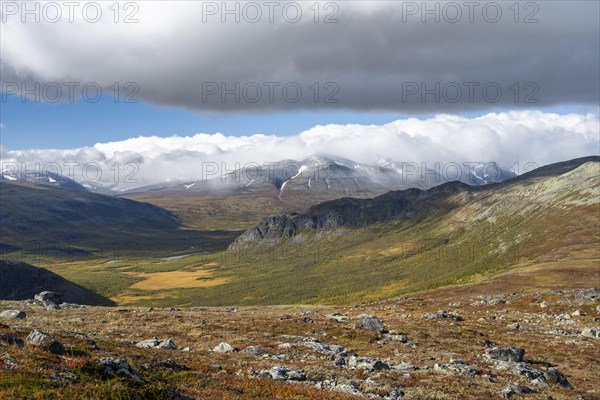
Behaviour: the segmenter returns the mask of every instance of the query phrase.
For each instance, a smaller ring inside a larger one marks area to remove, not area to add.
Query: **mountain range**
[[[469,185],[482,185],[501,181],[515,176],[514,172],[500,168],[496,163],[458,166],[445,170],[441,167],[432,170],[418,164],[382,160],[376,165],[363,164],[339,157],[311,156],[300,161],[284,160],[269,164],[257,165],[253,164],[220,174],[218,166],[214,166],[200,180],[168,185],[156,185],[126,192],[119,195],[135,200],[147,202],[172,210],[184,225],[200,229],[244,229],[265,215],[265,209],[270,213],[288,213],[302,211],[318,203],[343,197],[368,198],[377,196],[392,190],[415,188],[427,189],[455,179],[461,180]]]
[[[294,303],[342,303],[393,296],[436,287],[483,280],[518,270],[527,278],[543,286],[574,274],[597,277],[600,216],[600,157],[594,156],[548,165],[521,175],[486,185],[470,185],[458,180],[437,185],[386,190],[383,177],[394,176],[391,167],[383,170],[349,163],[317,168],[302,162],[288,175],[273,171],[271,179],[257,176],[244,185],[229,175],[217,193],[208,194],[192,183],[127,195],[135,200],[41,183],[0,181],[1,250],[8,259],[38,244],[45,250],[37,263],[70,280],[118,303],[171,305],[289,304]],[[134,243],[140,251],[116,258],[100,250],[113,248],[115,243]],[[217,229],[204,229],[211,224]]]

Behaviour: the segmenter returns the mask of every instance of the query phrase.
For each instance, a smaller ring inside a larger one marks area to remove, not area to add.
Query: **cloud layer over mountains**
[[[63,6],[61,18],[53,24],[57,11],[40,7],[40,23],[33,22],[34,15],[25,15],[26,23],[22,23],[22,10],[4,10],[1,42],[2,58],[0,69],[3,83],[53,83],[76,82],[82,85],[94,81],[104,88],[133,82],[139,90],[125,90],[123,94],[151,103],[203,111],[231,112],[240,110],[339,109],[392,111],[415,113],[463,112],[469,110],[518,109],[569,103],[594,103],[598,101],[600,57],[599,3],[595,1],[520,2],[516,8],[513,2],[425,2],[363,1],[319,2],[316,10],[313,2],[271,2],[273,9],[265,5],[270,2],[122,2],[117,16],[112,2],[101,2],[101,17],[94,24],[96,10],[88,8],[84,19],[82,6],[73,10],[74,22],[70,24],[68,11]],[[23,7],[26,3],[4,1]]]
[[[399,120],[383,125],[335,125],[317,126],[294,136],[255,135],[240,137],[200,133],[193,136],[153,137],[139,137],[117,142],[99,143],[93,146],[67,150],[39,149],[21,151],[1,150],[3,169],[34,169],[36,161],[40,168],[72,176],[77,180],[114,187],[119,190],[169,181],[190,181],[202,179],[209,163],[212,171],[216,165],[219,172],[225,172],[254,163],[274,162],[289,159],[300,160],[312,154],[327,154],[371,164],[387,159],[403,162],[427,163],[427,167],[434,168],[434,163],[495,162],[502,166],[519,168],[530,162],[539,166],[550,163],[583,156],[599,154],[598,135],[600,125],[599,116],[574,114],[562,115],[531,111],[515,111],[506,113],[492,113],[474,118],[443,114],[427,119],[412,119]],[[85,176],[81,171],[87,166]]]

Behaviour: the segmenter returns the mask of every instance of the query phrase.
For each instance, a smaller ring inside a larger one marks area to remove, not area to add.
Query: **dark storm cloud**
[[[599,3],[592,1],[573,2],[557,1],[521,2],[517,15],[513,2],[427,3],[427,10],[439,10],[426,14],[421,2],[336,2],[337,8],[324,9],[326,2],[321,2],[317,24],[311,3],[303,3],[303,16],[296,24],[282,17],[282,6],[274,10],[274,22],[269,22],[263,1],[257,3],[264,16],[257,24],[248,21],[254,14],[243,14],[243,3],[228,2],[230,8],[239,7],[239,23],[234,22],[235,15],[222,14],[221,3],[163,2],[140,2],[137,24],[116,24],[108,17],[97,23],[22,23],[11,14],[3,24],[1,69],[3,84],[22,80],[47,82],[96,82],[111,96],[109,85],[135,82],[122,94],[157,104],[184,107],[199,111],[258,111],[308,109],[332,110],[339,109],[399,111],[408,113],[459,112],[505,107],[513,109],[531,108],[570,103],[598,104],[599,96],[600,54]],[[334,10],[337,23],[324,23],[323,19]]]

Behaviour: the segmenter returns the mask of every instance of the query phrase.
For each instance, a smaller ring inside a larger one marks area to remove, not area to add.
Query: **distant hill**
[[[73,283],[54,273],[43,268],[36,267],[29,264],[4,260],[0,260],[0,300],[21,300],[32,299],[35,294],[48,290],[62,293],[66,302],[80,304],[98,305],[109,306],[116,305],[112,301],[89,290]]]
[[[198,241],[198,236],[202,233],[191,231],[183,232],[179,230],[180,225],[172,213],[154,205],[88,192],[26,182],[22,183],[0,182],[0,250],[4,253],[24,248],[30,251],[43,251],[45,255],[56,256],[83,256],[89,250],[99,250],[125,246],[155,249],[166,247],[189,248],[188,242]]]

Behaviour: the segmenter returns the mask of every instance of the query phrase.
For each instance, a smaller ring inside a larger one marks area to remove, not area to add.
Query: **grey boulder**
[[[366,314],[359,316],[359,321],[355,324],[355,328],[360,329],[364,329],[373,331],[378,333],[382,333],[387,332],[383,324],[376,316]]]
[[[52,308],[56,309],[60,308],[60,304],[64,303],[64,299],[62,294],[55,292],[49,291],[45,291],[38,294],[34,296],[34,301],[48,308]]]
[[[7,310],[0,312],[0,317],[4,318],[25,319],[26,315],[25,311],[19,310]]]
[[[519,362],[523,362],[525,351],[524,349],[515,347],[510,347],[508,348],[494,348],[486,350],[486,356],[493,360],[506,361]]]
[[[222,342],[220,343],[212,349],[212,351],[218,353],[223,353],[234,352],[237,350],[236,349],[232,347],[232,346],[225,342]]]
[[[52,336],[36,329],[34,329],[28,336],[25,341],[30,345],[43,348],[48,351],[54,354],[64,354],[65,350],[64,346]]]
[[[164,340],[160,340],[155,337],[154,338],[147,340],[142,341],[137,343],[135,347],[142,348],[152,348],[159,349],[178,350],[180,349],[171,338],[169,338]]]
[[[138,382],[142,381],[139,375],[131,366],[126,360],[115,358],[98,358],[93,361],[98,365],[103,367],[103,371],[105,375],[111,378],[115,376],[119,376],[126,377],[134,381]]]

